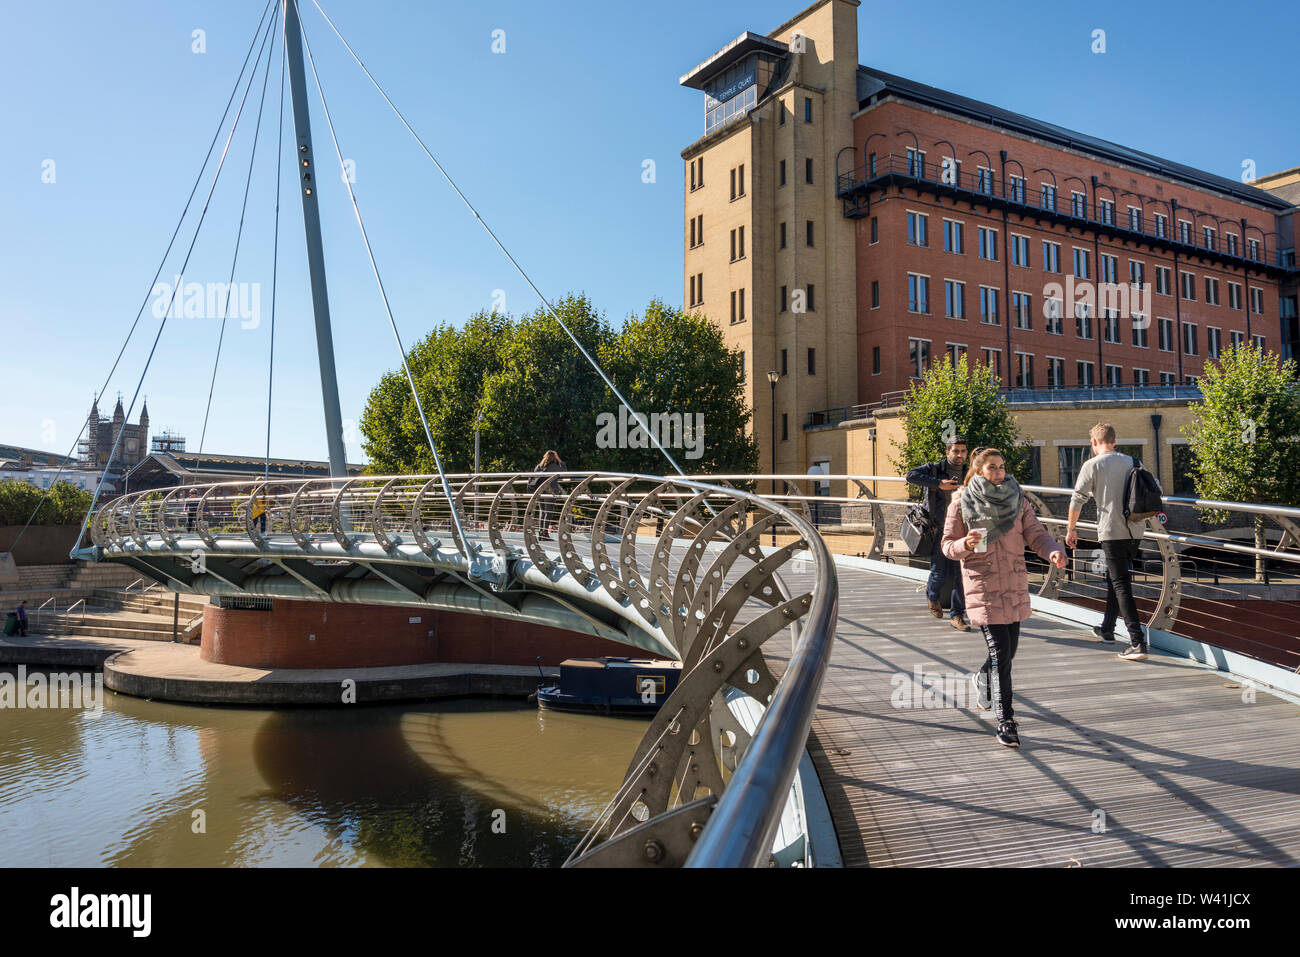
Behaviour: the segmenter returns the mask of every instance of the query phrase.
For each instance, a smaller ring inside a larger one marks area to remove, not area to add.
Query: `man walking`
[[[926,587],[926,592],[930,613],[936,618],[943,619],[941,596],[945,582],[952,579],[951,606],[951,627],[961,631],[970,631],[970,625],[967,619],[960,563],[947,558],[940,548],[945,518],[952,494],[961,484],[964,478],[968,444],[963,436],[954,436],[947,441],[945,459],[920,466],[906,473],[906,482],[924,489],[923,500],[925,510],[936,528],[930,559],[930,572]]]
[[[1107,589],[1106,608],[1101,626],[1092,630],[1105,642],[1115,641],[1114,628],[1118,617],[1122,615],[1129,633],[1130,646],[1118,656],[1126,660],[1137,661],[1147,659],[1147,646],[1132,591],[1131,562],[1137,559],[1145,522],[1127,522],[1124,513],[1124,495],[1127,478],[1135,463],[1132,457],[1116,452],[1116,431],[1110,423],[1097,423],[1090,432],[1093,456],[1081,467],[1069,505],[1066,545],[1071,548],[1076,547],[1078,538],[1076,527],[1083,506],[1090,497],[1096,501],[1098,513],[1098,541],[1105,558]]]
[[[25,637],[28,633],[28,618],[26,610],[26,600],[20,601],[16,609],[17,627],[17,634]]]

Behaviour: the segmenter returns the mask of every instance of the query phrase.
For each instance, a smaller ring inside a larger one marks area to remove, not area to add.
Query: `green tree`
[[[653,426],[656,413],[668,424],[656,433],[682,469],[689,473],[752,473],[757,469],[758,445],[744,432],[751,415],[745,403],[741,355],[727,348],[719,328],[705,317],[669,307],[660,300],[652,300],[642,318],[633,317],[603,347],[597,360],[630,403]],[[647,439],[644,448],[599,448],[594,459],[600,469],[661,474],[673,471],[661,452]],[[601,412],[617,422],[620,402],[608,391]]]
[[[58,481],[51,486],[47,496],[45,491],[27,482],[9,479],[0,481],[0,526],[25,525],[35,509],[40,505],[32,525],[63,525],[80,524],[90,504],[92,494],[68,482]]]
[[[1006,456],[1008,472],[1021,477],[1028,464],[1028,448],[1021,443],[1019,430],[1006,402],[999,394],[1001,382],[991,368],[982,364],[969,365],[966,355],[960,356],[956,367],[946,355],[928,369],[921,382],[911,384],[905,399],[906,417],[904,442],[892,442],[900,455],[892,460],[895,468],[903,473],[924,463],[936,461],[945,455],[947,438],[952,435],[964,435],[971,451],[980,446],[999,448]]]
[[[1300,505],[1300,413],[1300,384],[1295,363],[1252,346],[1231,346],[1216,360],[1207,360],[1199,383],[1203,399],[1189,408],[1192,422],[1182,429],[1188,440],[1198,498],[1286,505]],[[1254,521],[1256,547],[1265,548],[1265,519],[1261,516]],[[1226,521],[1228,513],[1206,510],[1209,521]],[[1256,578],[1264,578],[1264,558],[1256,557]]]

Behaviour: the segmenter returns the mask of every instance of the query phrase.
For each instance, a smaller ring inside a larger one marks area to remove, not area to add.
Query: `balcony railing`
[[[1028,178],[1002,177],[1002,171],[967,172],[959,165],[955,171],[945,173],[942,164],[912,155],[890,153],[837,176],[837,196],[846,201],[845,214],[853,219],[866,214],[860,206],[847,204],[862,192],[897,181],[925,183],[976,199],[1062,220],[1083,226],[1101,227],[1119,234],[1157,242],[1193,255],[1210,256],[1222,261],[1290,272],[1296,269],[1294,248],[1270,248],[1267,238],[1259,241],[1255,252],[1250,237],[1240,236],[1235,251],[1229,252],[1216,224],[1213,240],[1198,242],[1199,226],[1195,224],[1183,239],[1173,207],[1159,232],[1154,217],[1144,210],[1135,225],[1120,211],[1118,198],[1106,206],[1095,197],[1069,195],[1065,186],[1048,190],[1030,185]],[[1202,217],[1206,214],[1179,206],[1188,214]]]

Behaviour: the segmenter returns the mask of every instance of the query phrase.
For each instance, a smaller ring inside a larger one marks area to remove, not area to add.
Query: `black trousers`
[[[1105,558],[1107,587],[1106,607],[1101,628],[1108,633],[1113,631],[1118,618],[1122,617],[1128,629],[1132,646],[1139,646],[1145,643],[1141,624],[1132,590],[1131,563],[1140,557],[1140,541],[1127,539],[1099,542]]]
[[[980,670],[984,685],[989,688],[996,717],[999,723],[1013,720],[1014,714],[1012,704],[1012,661],[1017,651],[1020,628],[1020,622],[1006,624],[985,625],[981,627],[988,649],[988,656]]]

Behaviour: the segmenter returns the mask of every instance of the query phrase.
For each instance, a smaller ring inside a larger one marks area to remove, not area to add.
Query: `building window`
[[[745,289],[731,292],[731,322],[733,323],[745,321]]]
[[[811,184],[814,182],[813,175],[813,158],[806,158],[805,163],[805,180],[806,184]]]
[[[873,346],[873,351],[872,355],[873,361],[873,368],[872,375],[878,375],[881,371],[881,354],[879,346]]]
[[[1091,311],[1088,304],[1080,302],[1076,304],[1075,308],[1076,324],[1076,337],[1083,339],[1091,339]]]
[[[1106,254],[1101,254],[1100,259],[1101,275],[1100,277],[1102,282],[1113,283],[1117,283],[1117,256]]]
[[[815,285],[810,283],[807,287],[807,311],[811,312],[815,311]]]
[[[869,175],[872,179],[877,175],[877,154],[873,152],[869,154],[868,163]]]
[[[734,262],[745,257],[745,249],[744,226],[741,226],[736,229],[731,230],[730,236],[731,246],[731,261]]]
[[[1076,191],[1072,191],[1071,196],[1071,215],[1077,218],[1086,218],[1086,198],[1084,193]]]
[[[1216,327],[1207,327],[1207,355],[1212,358],[1218,359],[1221,353],[1221,329]]]
[[[1073,270],[1076,278],[1083,279],[1090,279],[1090,251],[1077,247],[1073,247]]]
[[[1139,207],[1129,205],[1128,210],[1129,230],[1136,232],[1142,232],[1143,228],[1142,215],[1142,209]]]
[[[1229,255],[1238,256],[1238,238],[1236,234],[1230,233],[1225,233],[1226,250]]]
[[[992,195],[994,191],[993,186],[993,173],[991,169],[980,165],[977,169],[977,187],[979,192],[988,195]]]
[[[788,307],[787,302],[788,288],[785,284],[780,287],[780,292],[779,313],[785,313]]]
[[[1129,260],[1130,284],[1134,287],[1141,288],[1144,284],[1144,266],[1143,262],[1135,260]]]
[[[993,374],[1000,380],[1002,375],[1001,364],[1000,359],[1002,350],[993,348],[983,348],[984,359],[985,365],[993,370]]]
[[[1198,345],[1197,328],[1195,324],[1185,322],[1182,327],[1183,331],[1183,341],[1184,353],[1190,356],[1194,356],[1198,354]]]
[[[807,247],[814,247],[814,221],[808,220],[810,221],[806,221],[806,243]]]
[[[998,306],[999,290],[993,287],[980,286],[980,307],[981,323],[995,325],[999,324]]]
[[[1112,386],[1118,386],[1122,385],[1122,366],[1107,364],[1105,368],[1106,376],[1106,384]]]
[[[1022,177],[1013,175],[1008,177],[1009,188],[1008,190],[1009,198],[1014,202],[1025,204],[1026,190],[1026,180]]]
[[[690,163],[690,187],[692,191],[700,188],[704,185],[703,174],[703,157],[700,157]]]
[[[1219,305],[1220,301],[1219,296],[1219,279],[1206,276],[1205,281],[1205,300],[1208,305]]]
[[[1104,341],[1108,343],[1112,343],[1116,344],[1120,343],[1119,320],[1119,315],[1118,311],[1112,308],[1107,308],[1104,312]]]
[[[1204,247],[1209,250],[1213,250],[1217,249],[1217,241],[1216,230],[1212,227],[1205,226],[1203,229],[1203,235]]]
[[[1076,363],[1077,371],[1077,382],[1080,387],[1090,387],[1095,384],[1094,375],[1094,363],[1085,361],[1079,361]]]
[[[1016,388],[1033,388],[1033,354],[1017,353]]]
[[[782,413],[781,418],[781,440],[784,441],[788,440],[788,413]]]
[[[786,161],[783,159],[779,161],[778,168],[778,186],[783,188],[786,184]]]
[[[986,227],[979,227],[978,233],[979,247],[979,258],[994,261],[998,261],[997,238],[997,230]]]
[[[1041,207],[1046,210],[1052,211],[1056,211],[1057,207],[1057,189],[1055,185],[1044,182],[1041,186]]]
[[[907,216],[907,244],[921,246],[928,246],[928,215],[908,211]]]
[[[1159,349],[1163,351],[1173,352],[1173,320],[1169,318],[1158,318],[1159,334]]]
[[[779,249],[785,249],[787,245],[786,228],[786,222],[779,223]]]
[[[960,359],[967,355],[967,345],[963,343],[953,343],[949,342],[947,344],[947,353],[950,361],[953,367],[957,366]]]
[[[1253,261],[1258,261],[1260,257],[1260,242],[1256,239],[1248,239],[1247,244],[1248,258]]]
[[[1134,347],[1145,348],[1149,348],[1148,339],[1149,317],[1134,314],[1132,321],[1132,343]]]
[[[1171,295],[1170,289],[1171,273],[1170,267],[1162,266],[1155,266],[1156,276],[1156,290],[1157,294],[1168,296]]]
[[[964,254],[964,246],[963,223],[957,221],[944,219],[944,251],[958,254]]]
[[[1188,301],[1195,301],[1195,287],[1194,274],[1190,272],[1180,272],[1181,294],[1182,299]]]
[[[1048,357],[1048,385],[1053,388],[1060,388],[1064,387],[1064,359],[1057,357]]]
[[[922,377],[929,365],[931,341],[912,337],[909,341],[909,361],[912,375],[918,378]]]
[[[1073,488],[1081,468],[1090,451],[1089,446],[1062,446],[1058,448],[1059,472],[1059,487],[1066,488]]]
[[[1060,258],[1061,247],[1059,243],[1044,240],[1043,243],[1043,268],[1045,272],[1061,273]]]
[[[1175,373],[1171,372],[1160,372],[1160,386],[1171,386],[1175,385]]]
[[[1266,340],[1264,335],[1252,335],[1252,342],[1254,347],[1258,350],[1262,352],[1266,350]]]
[[[872,217],[870,223],[870,243],[875,245],[879,240],[878,217]]]
[[[1243,345],[1245,337],[1245,333],[1237,330],[1231,330],[1230,335],[1231,345],[1234,349],[1239,348]]]
[[[788,375],[788,352],[785,348],[780,351],[780,374],[783,377]]]
[[[925,151],[919,151],[914,148],[907,148],[907,153],[908,175],[912,177],[921,178],[925,178]]]
[[[1135,386],[1144,387],[1149,385],[1149,370],[1135,368],[1133,371],[1133,381]]]
[[[1242,307],[1241,288],[1241,283],[1228,282],[1229,298],[1229,308],[1240,311]]]
[[[1098,218],[1101,223],[1108,225],[1114,225],[1115,221],[1115,203],[1111,200],[1102,199],[1098,201]]]
[[[1015,323],[1015,328],[1022,330],[1031,330],[1032,304],[1032,297],[1029,293],[1013,292],[1012,297],[1012,312]]]
[[[689,285],[690,301],[691,306],[699,305],[703,299],[703,274],[699,273],[690,277]]]
[[[696,304],[696,296],[695,287],[696,279],[695,275],[691,275],[688,280],[688,304],[692,306]]]
[[[743,163],[730,171],[730,198],[734,200],[745,196],[745,168]]]
[[[908,291],[909,311],[912,312],[925,314],[929,312],[928,301],[928,277],[915,274],[908,274]]]
[[[1063,300],[1059,298],[1045,298],[1044,305],[1045,331],[1050,334],[1062,335]]]
[[[959,319],[965,319],[964,298],[964,282],[945,280],[945,315],[950,318]]]
[[[816,374],[815,353],[815,349],[810,347],[807,351],[807,359],[808,375],[812,376]]]
[[[1156,237],[1163,238],[1167,237],[1167,227],[1168,217],[1164,214],[1153,214],[1153,223],[1154,227],[1153,232]]]
[[[739,352],[740,379],[743,383],[746,380],[745,363],[746,354],[743,350]]]
[[[1031,267],[1029,249],[1029,237],[1015,234],[1011,234],[1011,264],[1027,268]]]
[[[806,123],[813,123],[813,105],[810,97],[804,97],[804,118]]]
[[[1250,292],[1251,310],[1255,315],[1263,315],[1263,290],[1258,287],[1250,287]]]
[[[871,308],[878,308],[880,304],[879,281],[873,280],[871,284]]]
[[[1179,240],[1185,244],[1191,244],[1191,239],[1192,225],[1190,221],[1179,220],[1178,224],[1179,228]]]

